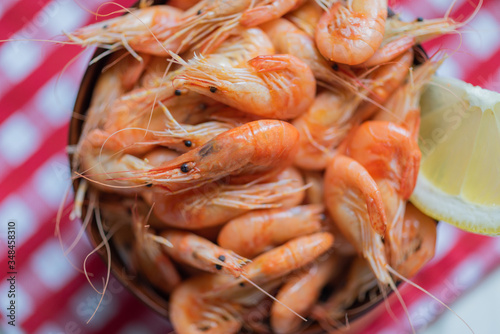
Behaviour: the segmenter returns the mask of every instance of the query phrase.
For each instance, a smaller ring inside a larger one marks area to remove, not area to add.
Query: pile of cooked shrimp
[[[139,7],[122,16],[88,26],[67,35],[70,40],[83,46],[96,45],[107,50],[94,60],[106,57],[106,65],[96,83],[79,142],[74,150],[75,173],[81,178],[75,202],[77,213],[85,200],[89,212],[98,211],[104,228],[126,269],[169,299],[169,317],[177,333],[235,333],[239,332],[294,333],[304,330],[330,331],[343,326],[348,308],[368,302],[377,290],[385,294],[396,289],[395,282],[413,276],[435,253],[436,223],[407,202],[415,186],[421,154],[418,145],[420,94],[441,63],[436,57],[429,59],[415,45],[445,33],[452,33],[465,23],[448,18],[402,22],[396,13],[388,15],[387,0],[254,1],[178,0],[165,5]]]

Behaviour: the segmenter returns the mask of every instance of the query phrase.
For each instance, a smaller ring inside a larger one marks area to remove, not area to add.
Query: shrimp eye
[[[176,89],[174,93],[176,96],[180,96],[182,93],[180,89]]]
[[[215,267],[217,270],[221,270],[222,268],[222,266],[218,264],[215,264]]]
[[[417,20],[419,22],[423,22],[424,20],[424,18],[420,17],[418,17]]]
[[[144,186],[148,187],[152,187],[152,183],[149,183]]]
[[[239,286],[244,287],[245,286],[244,282],[240,282],[239,285]]]
[[[225,260],[226,259],[224,255],[221,255],[217,258],[221,261],[224,262]]]
[[[334,71],[338,71],[339,67],[338,68],[338,64],[334,63],[331,67]]]
[[[181,172],[185,173],[189,172],[189,167],[187,163],[183,163],[185,164],[182,164],[180,168]]]
[[[191,147],[192,146],[192,142],[188,140],[186,140],[185,139],[184,144],[186,147]]]
[[[210,92],[215,93],[217,90],[217,88],[213,86],[211,86],[209,87],[210,91]]]
[[[197,15],[201,15],[202,11],[201,8],[199,11],[198,9]]]
[[[101,28],[106,29],[109,27],[106,23],[104,26],[103,24],[103,27]]]

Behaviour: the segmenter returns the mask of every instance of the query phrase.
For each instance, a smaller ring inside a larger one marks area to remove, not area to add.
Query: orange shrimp
[[[180,9],[182,10],[186,10],[192,7],[197,4],[201,0],[169,0],[169,5]]]
[[[418,140],[419,127],[420,123],[420,97],[426,84],[430,81],[435,72],[445,59],[438,61],[429,60],[415,69],[409,78],[407,83],[398,88],[384,105],[385,109],[380,111],[374,116],[374,120],[389,121],[403,126],[411,133],[414,140]]]
[[[329,162],[325,176],[325,204],[334,222],[344,235],[356,248],[369,263],[379,281],[386,285],[390,285],[395,287],[386,267],[388,263],[381,237],[385,234],[387,222],[383,200],[376,183],[363,166],[351,158],[341,155],[337,155]]]
[[[374,180],[387,180],[400,195],[402,199],[408,199],[411,195],[415,186],[418,174],[421,154],[419,149],[417,143],[409,132],[403,128],[393,123],[384,121],[367,121],[360,126],[350,138],[347,148],[347,154],[364,166]]]
[[[291,55],[277,55],[259,56],[248,61],[247,67],[238,68],[228,68],[212,63],[208,59],[201,56],[197,56],[185,63],[179,56],[171,55],[184,65],[184,71],[173,79],[174,88],[187,88],[201,94],[208,96],[218,101],[245,112],[268,118],[283,119],[293,118],[305,112],[313,101],[316,90],[316,82],[310,69],[304,62]]]
[[[323,13],[323,9],[313,0],[307,0],[304,5],[286,15],[285,18],[290,21],[299,28],[312,38],[315,38],[315,33],[316,27]]]
[[[218,236],[218,244],[227,249],[230,249],[239,254],[246,257],[251,258],[259,254],[268,249],[272,248],[296,237],[313,233],[321,230],[321,213],[324,209],[322,205],[308,205],[294,207],[290,209],[275,209],[251,212],[230,221],[223,227]]]
[[[294,305],[295,311],[303,316],[308,316],[312,308],[319,298],[322,289],[333,277],[338,275],[341,262],[337,256],[331,256],[326,260],[321,260],[314,263],[308,268],[300,272],[295,276],[288,280],[280,289],[275,298],[285,305]],[[303,321],[288,310],[279,303],[274,302],[270,312],[270,321],[273,331],[278,334],[293,333],[299,332]]]
[[[240,316],[243,307],[241,305],[222,300],[216,300],[205,298],[205,294],[213,290],[216,286],[217,281],[213,279],[214,275],[210,275],[206,274],[197,276],[184,281],[174,290],[170,296],[170,303],[169,307],[170,319],[175,330],[178,334],[218,334],[222,333],[229,334],[238,332],[242,326]]]
[[[405,202],[410,196],[415,186],[419,168],[421,154],[416,141],[412,137],[410,133],[401,127],[389,122],[377,121],[369,121],[362,124],[350,138],[347,148],[347,154],[364,166],[376,183],[384,202],[384,206],[387,219],[387,229],[385,237],[389,242],[393,239],[398,237],[397,233],[402,228],[405,206]]]
[[[219,225],[251,210],[281,207],[289,208],[297,205],[304,199],[304,184],[299,172],[292,168],[288,168],[275,177],[264,183],[249,185],[238,185],[232,186],[215,183],[177,195],[166,195],[155,192],[150,204],[155,203],[154,210],[155,215],[164,223],[157,227],[169,226],[192,230],[206,227]]]
[[[141,63],[134,60],[130,55],[118,53],[111,57],[110,63],[114,65],[108,67],[98,78],[94,88],[89,109],[87,110],[86,117],[80,137],[85,138],[94,130],[104,126],[108,110],[114,101],[133,85],[138,76],[143,72],[146,61]],[[84,140],[80,140],[75,149],[73,159],[75,167],[79,164],[80,154]]]
[[[166,56],[166,49],[171,48],[177,51],[175,45],[171,46],[163,46],[154,36],[159,34],[155,30],[161,27],[162,31],[169,27],[174,26],[182,18],[182,11],[174,7],[163,5],[159,5],[146,8],[136,9],[125,15],[100,22],[79,29],[71,33],[66,34],[69,40],[84,47],[94,45],[104,47],[110,51],[104,54],[124,48],[138,60],[143,60],[136,52],[141,52],[163,56]]]
[[[376,69],[369,75],[370,79],[367,101],[363,101],[356,112],[356,117],[360,122],[370,118],[373,114],[379,110],[380,106],[386,102],[395,90],[399,88],[403,83],[408,74],[413,62],[414,57],[412,48],[389,63],[382,65]]]
[[[206,56],[212,62],[225,66],[238,67],[255,57],[261,55],[274,54],[274,49],[272,43],[264,32],[258,28],[238,28],[229,37],[214,50],[214,52]],[[160,87],[166,83],[171,75],[165,76],[166,71],[169,66],[176,66],[163,57],[156,57],[147,68],[146,73],[141,80],[142,86],[146,88]],[[189,55],[189,58],[193,57],[195,53]]]
[[[132,254],[132,260],[136,269],[154,286],[166,293],[170,293],[174,287],[181,283],[181,278],[175,267],[167,255],[162,252],[159,245],[153,241],[155,236],[151,233],[147,232],[147,228],[144,224],[144,219],[138,215],[137,211],[133,209],[133,230],[135,235]]]
[[[270,38],[278,54],[290,54],[298,58],[307,64],[320,84],[329,88],[347,89],[354,91],[358,90],[358,84],[354,75],[349,73],[349,69],[344,68],[338,65],[333,69],[329,62],[321,55],[316,46],[314,39],[298,28],[292,23],[285,19],[279,19],[263,24],[261,27]]]
[[[86,178],[93,182],[94,186],[103,191],[108,192],[115,192],[123,194],[136,194],[138,191],[138,187],[145,186],[145,182],[129,180],[128,179],[135,176],[134,171],[148,169],[153,167],[145,160],[129,154],[117,153],[113,153],[106,150],[101,150],[99,146],[94,146],[88,137],[82,140],[80,152],[80,157],[81,161],[80,168],[81,172],[77,174]],[[124,179],[122,180],[117,180],[116,177]]]
[[[258,56],[274,54],[275,50],[272,43],[266,33],[260,28],[255,27],[253,28],[240,28],[235,30],[221,45],[216,48],[214,52],[206,56],[211,62],[219,65],[233,67],[244,67],[248,61]]]
[[[210,98],[193,92],[189,92],[185,89],[176,89],[173,85],[171,80],[177,75],[183,73],[184,69],[180,68],[165,75],[166,64],[162,66],[154,62],[151,69],[147,73],[142,86],[135,89],[122,96],[114,102],[107,114],[107,120],[103,127],[108,137],[113,133],[113,141],[118,142],[117,147],[124,147],[119,141],[129,146],[136,141],[141,141],[146,133],[143,128],[150,130],[162,130],[151,119],[154,115],[152,110],[156,107],[155,103],[163,103],[171,112],[174,118],[183,123],[207,120],[202,117],[218,104]],[[259,54],[274,53],[272,45],[265,33],[256,27],[249,29],[238,29],[238,35],[232,36],[219,46],[214,54],[207,56],[207,60],[219,66],[238,67]]]
[[[333,244],[334,236],[327,232],[319,232],[307,236],[303,236],[293,239],[282,245],[272,249],[264,253],[253,259],[251,263],[245,266],[243,274],[238,278],[227,276],[221,276],[218,280],[218,287],[206,296],[217,296],[218,298],[230,300],[244,291],[253,290],[254,285],[244,283],[251,281],[258,286],[284,276],[312,262],[331,248]]]
[[[387,16],[387,0],[351,0],[345,5],[339,2],[333,4],[329,10],[323,14],[318,24],[315,37],[318,48],[323,56],[328,59],[335,62],[350,65],[354,65],[359,64],[369,59],[381,45],[383,39],[385,28],[385,23]]]
[[[244,265],[251,261],[230,250],[220,247],[201,237],[189,232],[172,230],[162,231],[159,237],[153,239],[161,244],[164,251],[176,261],[187,264],[199,269],[210,272],[228,274],[238,278],[241,275]]]
[[[297,151],[298,133],[294,127],[286,122],[270,120],[263,120],[248,123],[242,126],[231,129],[219,135],[204,145],[188,152],[159,167],[146,170],[137,174],[135,178],[137,182],[146,182],[157,186],[168,192],[175,192],[188,190],[229,176],[232,183],[243,182],[260,177],[271,172],[277,174],[291,164]]]
[[[387,18],[384,37],[380,47],[371,58],[362,63],[354,66],[359,67],[370,67],[389,62],[402,54],[414,46],[428,41],[436,37],[446,34],[457,33],[457,29],[464,25],[464,23],[458,22],[448,17],[427,20],[408,22],[401,21],[398,17]]]
[[[328,233],[317,233],[312,235],[294,239],[283,245],[267,252],[258,257],[251,263],[245,266],[245,274],[238,278],[225,275],[201,275],[183,282],[174,290],[171,296],[170,311],[174,329],[180,333],[237,333],[242,326],[242,315],[245,310],[245,304],[249,303],[253,305],[259,300],[255,286],[244,283],[251,280],[256,285],[263,285],[270,282],[271,286],[276,286],[276,279],[310,263],[323,254],[330,248],[333,242],[333,237]]]
[[[267,21],[278,18],[304,1],[302,0],[282,0],[264,1],[242,0],[238,1],[216,0],[203,0],[189,9],[184,15],[182,20],[174,27],[168,30],[168,36],[165,40],[164,44],[171,45],[178,45],[178,53],[190,49],[199,49],[203,53],[209,53],[237,29],[241,26],[256,26]],[[163,41],[163,34],[160,35]]]
[[[255,7],[245,10],[242,15],[239,22],[244,26],[256,26],[280,17],[284,15],[288,12],[294,10],[299,7],[303,4],[305,0],[275,0],[271,1],[267,0],[257,1]]]
[[[323,170],[335,152],[335,149],[347,134],[354,122],[353,115],[357,107],[361,100],[359,96],[353,95],[343,92],[336,93],[328,91],[325,91],[317,95],[313,104],[306,114],[294,120],[292,124],[296,127],[300,134],[299,141],[299,148],[294,164],[299,167],[308,170]]]
[[[436,221],[422,213],[409,202],[407,202],[403,222],[394,228],[389,243],[391,266],[401,275],[406,278],[412,277],[434,256],[436,244]]]
[[[306,184],[312,185],[306,190],[306,194],[305,203],[312,204],[322,204],[324,196],[323,181],[323,174],[319,172],[311,171],[303,171],[304,179]]]
[[[340,290],[334,291],[330,298],[324,303],[317,304],[312,310],[311,314],[312,318],[318,321],[323,329],[329,332],[343,327],[342,321],[345,317],[347,309],[369,291],[378,288],[376,279],[369,265],[363,258],[356,257],[350,267],[346,279],[346,284]]]

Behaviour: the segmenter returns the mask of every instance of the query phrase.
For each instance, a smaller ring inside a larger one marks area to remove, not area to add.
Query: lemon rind
[[[420,173],[416,186],[410,200],[417,208],[432,218],[444,221],[457,227],[470,232],[491,235],[500,235],[500,206],[485,206],[470,202],[465,200],[459,196],[455,196],[448,194],[437,188]]]

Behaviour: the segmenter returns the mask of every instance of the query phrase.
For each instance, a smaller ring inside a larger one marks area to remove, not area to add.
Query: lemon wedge
[[[429,216],[452,224],[460,228],[471,232],[492,235],[500,235],[500,94],[474,86],[457,79],[436,77],[426,88],[421,97],[421,127],[419,137],[419,145],[422,152],[422,157],[417,184],[411,199],[412,203]]]

